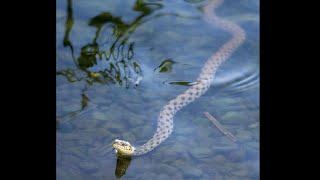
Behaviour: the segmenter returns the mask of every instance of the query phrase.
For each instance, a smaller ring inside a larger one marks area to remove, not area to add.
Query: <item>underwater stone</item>
[[[65,10],[57,9],[56,12],[56,17],[58,22],[58,19],[63,18],[66,16],[66,11]]]
[[[80,163],[79,162],[79,167],[86,171],[87,172],[93,173],[94,172],[98,170],[97,167],[97,163],[93,162],[84,161]]]
[[[93,131],[92,132],[90,135],[96,138],[100,138],[111,137],[115,135],[111,133],[104,128],[100,127],[98,128],[94,128],[89,131]]]
[[[101,120],[106,120],[107,118],[107,114],[103,113],[105,112],[98,111],[94,111],[92,115],[93,120],[94,119]]]
[[[194,132],[194,128],[188,127],[186,128],[175,128],[174,134],[175,133],[177,135],[192,135],[192,132]]]
[[[73,104],[65,105],[64,106],[63,105],[64,111],[69,112],[71,112],[79,110],[81,108],[79,104],[77,103]]]
[[[77,125],[76,126],[78,130],[82,130],[95,129],[97,124],[95,121],[90,118],[89,119],[83,120],[78,119],[74,119],[74,122],[77,122],[73,124]],[[92,120],[91,122],[89,121]]]
[[[117,134],[122,133],[126,130],[128,129],[126,128],[124,123],[120,123],[119,121],[114,121],[116,122],[109,122],[104,125],[105,128],[106,126],[106,129],[105,130],[110,132],[112,134]]]
[[[154,180],[158,178],[158,175],[154,173],[148,172],[147,173],[143,173],[142,176],[138,176],[134,179],[148,180],[154,179]]]
[[[250,142],[246,143],[249,144],[247,145],[255,149],[259,149],[259,145],[260,147],[259,142]]]
[[[239,177],[230,175],[227,175],[223,177],[225,178],[223,179],[228,180],[239,180]],[[241,180],[243,180],[242,178]]]
[[[235,106],[239,106],[239,100],[237,98],[233,98],[219,97],[213,97],[208,101],[209,103],[209,105],[220,107],[223,105],[223,107],[230,107],[228,108]]]
[[[240,130],[235,134],[235,135],[237,139],[242,140],[243,140],[247,141],[252,139],[251,132],[250,131]]]
[[[227,161],[226,160],[224,156],[220,155],[216,155],[213,159],[216,163],[223,164]]]
[[[128,117],[128,123],[132,126],[139,126],[143,124],[144,123],[144,119],[143,116],[140,116],[132,114]]]
[[[195,159],[199,159],[206,158],[212,156],[212,151],[214,150],[206,148],[197,147],[195,148],[190,148],[189,151],[192,157],[197,158]]]
[[[233,16],[229,16],[229,19],[238,23],[245,22],[255,23],[259,23],[259,16],[257,14],[251,13],[247,13],[245,14],[240,15],[238,14]]]
[[[78,138],[78,144],[82,146],[91,146],[94,140],[92,137],[88,136],[82,136]]]
[[[231,125],[247,123],[248,117],[246,113],[245,112],[241,112],[231,111],[226,113],[219,119],[221,119],[220,123],[223,124]]]
[[[184,172],[183,175],[184,179],[193,179],[202,178],[203,174],[202,176],[202,172],[201,170],[189,165],[186,164],[182,166],[182,171]]]
[[[59,138],[64,141],[63,142],[63,143],[68,142],[66,143],[74,142],[71,140],[75,140],[78,139],[78,134],[72,133],[62,133],[64,134],[59,134]]]
[[[247,127],[251,129],[259,127],[259,122],[255,122],[251,124]]]
[[[165,174],[164,174],[158,174],[158,178],[156,179],[163,180],[167,180],[171,178],[167,175]]]
[[[176,143],[172,146],[168,147],[167,152],[167,153],[172,154],[178,154],[184,152],[188,147],[180,143]]]
[[[91,98],[90,100],[96,104],[99,104],[99,109],[100,107],[102,111],[103,108],[108,108],[113,102],[113,100],[108,98],[108,99],[100,97],[99,96],[100,95],[94,95],[96,96],[92,96],[94,97],[98,96],[99,98],[94,98],[96,99]]]
[[[241,149],[234,151],[230,152],[229,156],[228,154],[228,159],[229,159],[233,162],[237,162],[245,160],[245,156],[246,154],[244,150],[242,149]]]
[[[70,167],[70,166],[67,168],[57,168],[57,179],[84,179],[81,177],[80,170],[71,168]]]
[[[223,180],[223,176],[219,174],[214,174],[212,178],[212,179],[217,180]]]
[[[152,133],[155,129],[149,127],[151,126],[142,125],[144,126],[139,126],[131,130],[130,130],[135,137],[139,139],[148,139],[148,136],[153,136],[151,135]]]
[[[238,115],[238,112],[236,112],[230,111],[232,112],[228,112],[223,115],[222,118],[222,119],[226,120],[225,119],[229,120],[230,119],[236,119]]]
[[[237,170],[231,173],[234,175],[239,176],[248,176],[249,172],[248,169],[243,169],[241,170]]]

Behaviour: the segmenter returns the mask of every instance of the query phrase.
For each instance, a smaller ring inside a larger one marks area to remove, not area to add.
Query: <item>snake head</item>
[[[129,142],[121,140],[116,139],[113,143],[113,148],[115,148],[118,154],[128,156],[132,156],[134,154],[135,150],[135,149]]]

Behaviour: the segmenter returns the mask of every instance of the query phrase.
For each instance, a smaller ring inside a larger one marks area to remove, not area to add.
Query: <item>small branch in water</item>
[[[236,140],[234,136],[225,128],[212,116],[211,115],[209,112],[204,112],[204,113],[208,119],[212,121],[218,129],[230,139],[235,142]]]

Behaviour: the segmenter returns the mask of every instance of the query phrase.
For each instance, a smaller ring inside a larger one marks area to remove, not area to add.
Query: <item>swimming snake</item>
[[[129,142],[117,139],[113,142],[113,146],[116,150],[119,155],[130,156],[135,156],[144,154],[151,151],[158,146],[169,137],[173,130],[173,118],[176,112],[205,93],[208,89],[212,82],[216,72],[220,64],[230,57],[233,52],[244,42],[246,35],[244,30],[236,24],[230,21],[217,16],[214,11],[218,6],[222,4],[223,0],[212,0],[205,5],[203,9],[204,14],[206,21],[232,34],[232,38],[224,44],[214,53],[210,56],[203,66],[197,79],[195,83],[192,83],[192,86],[181,94],[167,103],[161,110],[158,116],[157,123],[157,128],[155,133],[152,138],[140,147],[136,147],[132,146]]]

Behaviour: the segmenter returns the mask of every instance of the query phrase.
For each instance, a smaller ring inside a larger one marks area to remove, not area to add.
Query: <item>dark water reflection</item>
[[[161,4],[151,3],[146,3],[140,0],[136,1],[132,9],[135,11],[140,12],[140,15],[130,22],[124,22],[120,17],[114,16],[108,12],[103,12],[95,16],[90,19],[88,25],[96,28],[95,34],[91,42],[81,47],[79,56],[76,59],[74,52],[74,48],[69,36],[73,26],[74,20],[72,6],[72,0],[67,0],[67,17],[65,25],[65,35],[63,41],[64,47],[69,47],[71,51],[74,64],[77,69],[82,71],[86,75],[79,75],[75,69],[68,68],[57,71],[57,75],[63,75],[69,82],[84,81],[91,86],[94,83],[113,84],[117,83],[121,86],[124,82],[126,88],[129,88],[130,80],[136,76],[143,76],[139,63],[134,58],[134,42],[128,41],[130,33],[133,33],[138,26],[143,23],[144,17],[148,16],[154,11],[161,8]],[[97,41],[104,27],[106,32],[107,30],[111,32],[107,40],[100,45]]]
[[[135,145],[140,145],[147,141],[155,131],[157,116],[163,105],[186,89],[196,78],[205,60],[230,38],[229,34],[216,27],[207,24],[203,19],[202,7],[206,1],[196,0],[165,1],[159,0],[130,0],[108,1],[96,0],[88,1],[57,0],[57,7],[57,126],[57,143],[56,147],[57,159],[57,179],[140,179],[259,179],[259,0],[242,0],[238,1],[226,0],[217,12],[221,16],[230,19],[243,27],[247,33],[247,40],[218,70],[213,85],[206,94],[177,113],[174,119],[175,128],[172,135],[156,149],[145,155],[128,159],[120,158],[113,153],[111,144],[115,138],[128,140]],[[213,125],[204,115],[205,111],[209,112],[227,129],[235,136],[238,142],[232,142]]]

